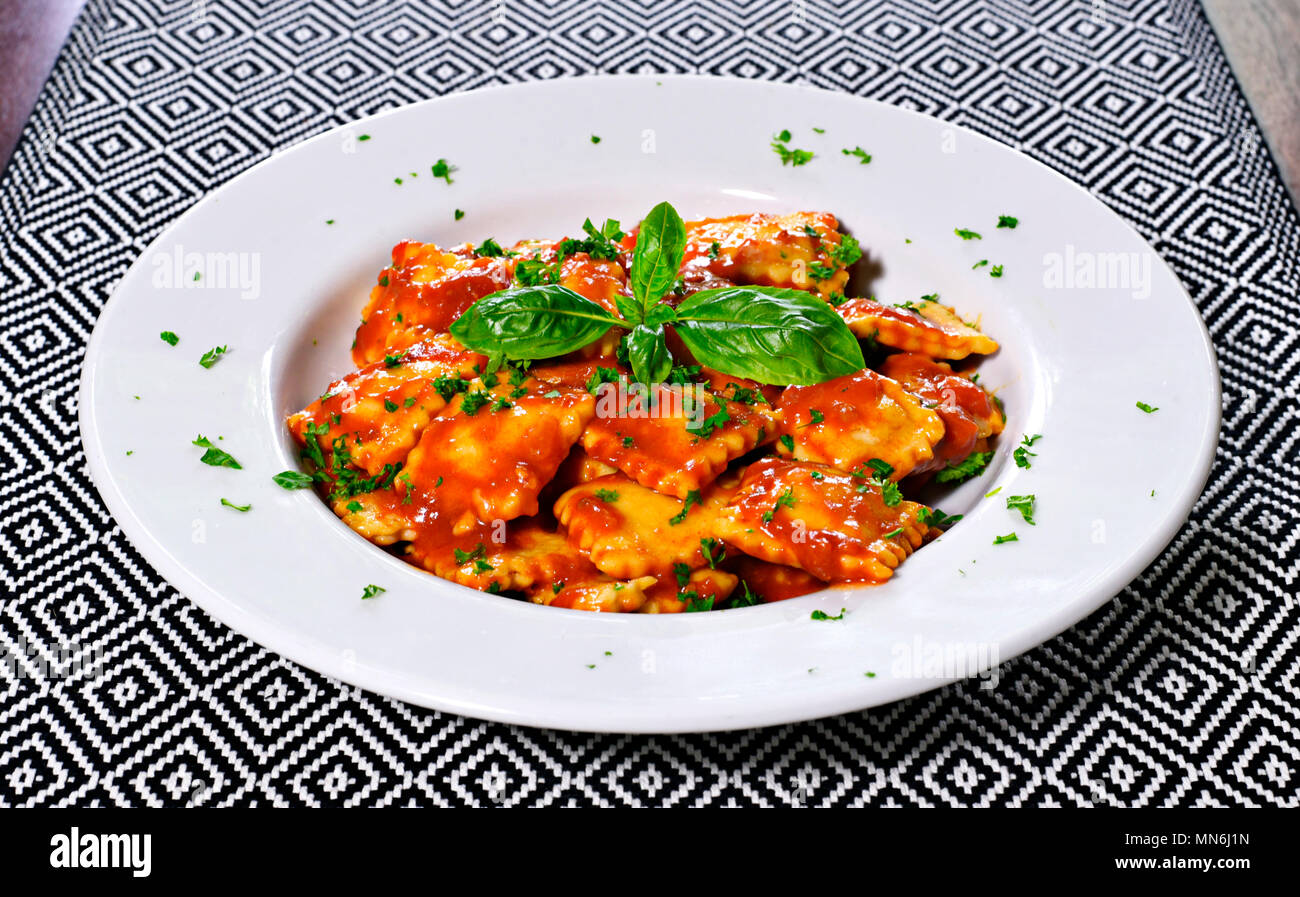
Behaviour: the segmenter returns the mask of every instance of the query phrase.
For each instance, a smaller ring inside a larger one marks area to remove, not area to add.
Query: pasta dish
[[[314,487],[352,530],[419,567],[467,587],[567,609],[656,613],[726,609],[790,598],[837,584],[887,581],[905,558],[958,519],[914,499],[926,484],[958,482],[982,471],[1005,421],[999,402],[977,382],[971,363],[999,346],[935,295],[892,304],[849,294],[850,269],[863,251],[830,213],[752,214],[685,222],[664,202],[626,233],[616,221],[586,222],[579,237],[501,245],[490,239],[449,249],[429,243],[399,242],[370,293],[351,349],[356,368],[287,422],[304,460],[300,485]]]

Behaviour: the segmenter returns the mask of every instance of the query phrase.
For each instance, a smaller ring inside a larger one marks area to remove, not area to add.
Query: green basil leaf
[[[858,341],[834,308],[822,299],[803,291],[765,287],[737,287],[701,291],[690,296],[677,307],[676,332],[699,363],[725,373],[769,384],[800,385],[819,383],[863,369],[866,365]]]
[[[633,298],[621,295],[616,295],[614,300],[616,307],[621,315],[625,318],[629,325],[633,326],[642,322],[644,316],[644,312],[642,308]]]
[[[645,323],[652,325],[674,322],[677,318],[677,314],[675,309],[665,303],[661,302],[651,306],[647,311],[645,315]]]
[[[636,242],[629,281],[634,296],[646,311],[672,288],[678,277],[685,250],[686,234],[684,223],[670,203],[662,202],[654,207],[641,223]]]
[[[652,326],[643,324],[635,326],[626,339],[626,346],[629,363],[638,382],[646,384],[658,383],[664,381],[671,371],[673,359],[667,349],[663,327],[658,325]]]
[[[620,321],[601,307],[568,288],[557,285],[538,285],[507,290],[480,298],[448,328],[452,335],[468,348],[491,356],[519,360],[548,358],[571,352],[591,343]]]

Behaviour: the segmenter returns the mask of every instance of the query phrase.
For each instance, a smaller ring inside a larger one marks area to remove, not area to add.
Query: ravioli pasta
[[[851,293],[850,268],[862,251],[830,213],[748,214],[686,222],[679,278],[662,301],[672,309],[697,292],[746,285],[802,291],[861,341],[867,365],[848,374],[800,386],[758,382],[700,365],[664,314],[669,373],[653,385],[636,384],[621,327],[563,356],[512,363],[466,348],[451,333],[452,325],[481,298],[538,281],[565,287],[617,317],[632,299],[637,232],[585,224],[586,238],[440,246],[412,241],[399,242],[371,291],[351,350],[356,367],[286,422],[307,472],[335,514],[362,537],[425,570],[463,586],[556,608],[603,612],[677,613],[785,600],[839,583],[882,583],[936,532],[932,509],[912,499],[931,479],[956,480],[977,468],[1006,423],[999,403],[973,377],[973,360],[997,351],[997,343],[935,295],[894,305]]]

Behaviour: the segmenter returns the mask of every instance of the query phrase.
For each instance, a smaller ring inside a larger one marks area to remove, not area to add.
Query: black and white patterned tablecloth
[[[1197,0],[732,0],[704,3],[532,0],[384,3],[356,0],[91,0],[63,52],[0,186],[0,568],[0,805],[476,804],[729,805],[1151,805],[1292,804],[1300,802],[1300,616],[1296,604],[1300,483],[1297,328],[1299,222]],[[163,228],[202,196],[269,154],[328,128],[394,105],[479,86],[573,75],[650,70],[805,82],[922,110],[988,134],[1068,174],[1138,228],[1176,271],[1200,307],[1217,344],[1224,385],[1224,428],[1211,480],[1191,519],[1164,554],[1113,602],[1054,641],[1006,665],[996,690],[961,684],[869,712],[763,730],[673,737],[597,736],[516,728],[439,714],[359,691],[291,664],[212,620],[151,571],[103,508],[88,476],[76,424],[79,363],[99,309],[128,266]],[[102,661],[69,676],[44,675],[33,657],[67,652]]]

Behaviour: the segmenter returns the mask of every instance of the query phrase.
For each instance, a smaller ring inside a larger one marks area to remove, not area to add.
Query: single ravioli
[[[487,358],[466,349],[445,333],[414,345],[396,357],[363,367],[332,383],[324,395],[288,419],[288,427],[299,444],[307,449],[313,440],[328,457],[336,440],[343,439],[351,464],[373,476],[388,466],[403,461],[432,416],[442,410],[461,383],[452,382],[476,377],[476,367],[487,363]]]
[[[392,250],[392,266],[382,271],[365,307],[352,350],[355,363],[359,366],[379,361],[449,328],[454,321],[479,298],[507,288],[511,282],[511,274],[504,258],[480,257],[467,247],[447,252],[434,244],[403,240]]]
[[[538,495],[558,470],[594,413],[594,398],[585,391],[545,384],[512,371],[508,381],[503,374],[476,381],[452,399],[442,413],[431,419],[398,478],[398,490],[415,496],[415,504],[431,501],[483,521],[507,520],[538,513]]]
[[[846,474],[828,466],[768,457],[747,467],[736,496],[715,523],[718,534],[730,545],[751,556],[773,563],[801,568],[821,580],[876,582],[887,580],[901,561],[920,545],[929,528],[919,520],[923,506],[886,493],[875,480]]]
[[[646,487],[682,499],[716,479],[732,461],[776,435],[776,413],[770,405],[748,394],[743,401],[730,399],[699,384],[658,384],[642,392],[629,394],[625,383],[608,383],[598,389],[595,417],[582,436],[582,446],[590,457],[613,466]]]
[[[435,514],[417,517],[414,510],[403,505],[401,496],[396,495],[391,486],[356,495],[331,498],[330,505],[343,522],[364,538],[380,546],[390,546],[400,542],[416,540],[424,533],[432,531],[441,518]],[[451,538],[450,525],[444,525],[445,533],[447,539]]]
[[[604,573],[619,578],[670,574],[678,564],[697,569],[707,563],[705,540],[712,540],[718,513],[735,491],[735,480],[715,483],[685,503],[643,486],[619,473],[575,486],[563,494],[555,505],[555,516],[568,533],[571,544],[589,553],[593,564]]]
[[[784,391],[778,404],[782,435],[777,444],[777,452],[802,460],[818,462],[852,472],[876,458],[892,466],[894,479],[899,479],[933,458],[933,448],[944,436],[944,426],[940,416],[892,380],[866,369],[812,386],[791,386]]]
[[[507,590],[529,590],[540,584],[582,580],[599,575],[586,556],[572,547],[562,533],[549,531],[533,520],[522,520],[502,527],[491,537],[472,546],[451,551],[436,550],[426,553],[417,541],[407,551],[413,559],[441,577],[475,589],[497,592]]]
[[[837,310],[855,335],[888,347],[922,354],[935,358],[955,360],[964,358],[971,354],[990,354],[998,350],[998,343],[962,320],[952,308],[931,300],[925,300],[902,307],[888,306],[869,298],[852,298],[838,305]]]
[[[689,283],[703,282],[703,288],[709,288],[708,280],[715,279],[722,285],[731,283],[812,290],[825,298],[841,295],[849,276],[847,268],[862,255],[856,241],[840,234],[836,217],[826,212],[803,211],[783,215],[760,213],[686,222],[687,238],[682,269],[684,279]]]
[[[900,353],[887,357],[880,367],[881,373],[897,382],[906,390],[930,403],[944,422],[945,432],[943,439],[935,446],[933,459],[915,466],[913,473],[937,470],[967,457],[981,441],[1002,432],[1005,424],[1004,418],[996,403],[986,391],[967,377],[952,371],[950,366],[919,354]]]

